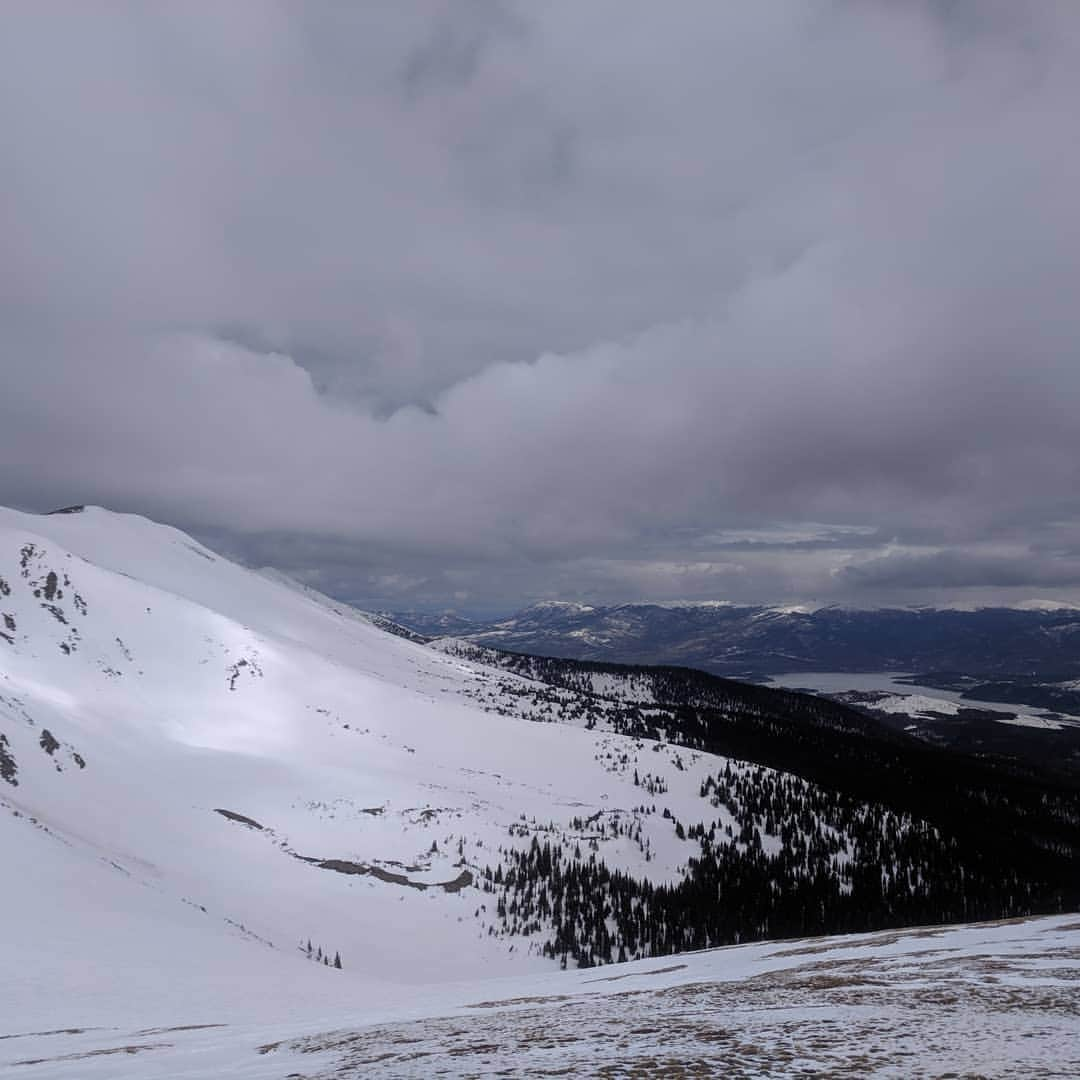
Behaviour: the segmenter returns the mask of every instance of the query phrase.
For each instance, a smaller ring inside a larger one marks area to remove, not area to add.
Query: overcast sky
[[[673,598],[909,604],[1080,600],[1080,4],[1072,0],[847,0],[471,2],[56,2],[6,3],[0,46],[0,502],[32,510],[90,501],[172,522],[255,565],[273,565],[364,606],[502,611],[545,597],[605,601]]]

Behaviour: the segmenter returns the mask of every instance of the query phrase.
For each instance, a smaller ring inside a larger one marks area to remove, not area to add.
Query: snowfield
[[[485,1076],[508,1066],[520,1074],[616,1075],[702,1061],[702,1075],[793,1075],[800,1068],[907,1076],[914,1053],[942,1072],[1076,1074],[1080,924],[1072,917],[973,928],[740,947],[575,971],[542,954],[545,928],[507,935],[483,875],[538,838],[658,884],[678,881],[697,844],[677,834],[672,821],[735,823],[729,807],[705,799],[706,779],[728,768],[736,778],[776,776],[743,763],[614,733],[603,716],[635,691],[598,679],[590,691],[601,698],[586,723],[578,694],[541,688],[529,679],[387,633],[359,613],[287,581],[239,567],[177,531],[141,518],[92,509],[43,517],[0,509],[0,947],[0,1075],[35,1077]]]
[[[5,594],[0,610],[14,622],[13,642],[1,642],[0,717],[17,769],[17,786],[0,786],[8,859],[15,864],[24,895],[5,897],[5,913],[22,902],[31,921],[56,888],[37,881],[56,860],[68,877],[77,861],[106,868],[140,904],[146,890],[172,899],[175,919],[201,921],[292,955],[301,939],[341,953],[347,966],[417,982],[549,966],[488,938],[475,891],[447,888],[495,857],[514,825],[630,806],[631,784],[602,758],[614,735],[519,720],[480,709],[462,695],[481,692],[494,674],[384,633],[348,612],[219,559],[181,534],[142,520],[90,510],[78,515],[40,518],[5,513]],[[682,846],[666,823],[653,820],[656,877],[675,876]],[[404,886],[364,873],[338,873],[303,860],[348,862],[402,877]],[[671,795],[673,808],[692,806],[698,797],[688,774],[684,792]],[[613,840],[609,854],[615,863],[630,845]],[[96,564],[68,552],[75,546]]]
[[[33,1031],[17,1023],[0,1032],[0,1068],[4,1075],[44,1078],[314,1078],[520,1076],[885,1077],[948,1076],[1073,1078],[1080,1073],[1080,924],[1073,915],[999,924],[739,946],[605,968],[410,989],[344,976],[320,994],[309,980],[294,985],[253,970],[231,981],[178,979],[152,1008],[129,989],[85,1009],[73,1001],[49,1014],[53,1028]]]

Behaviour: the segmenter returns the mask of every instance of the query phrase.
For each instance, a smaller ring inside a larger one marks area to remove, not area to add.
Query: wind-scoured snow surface
[[[15,1077],[290,1078],[297,1080],[509,1076],[640,1077],[945,1077],[1076,1077],[1080,1069],[1080,921],[1064,916],[1018,922],[741,946],[597,969],[405,990],[353,981],[337,983],[335,999],[296,996],[290,1016],[272,1013],[285,996],[278,983],[250,999],[238,983],[208,1002],[182,984],[172,987],[172,1022],[150,1024],[139,1000],[126,995],[101,1001],[102,1025],[59,1027],[71,1014],[55,1011],[52,1029],[0,1031],[0,1070]]]
[[[632,775],[639,762],[673,819],[703,818],[702,780],[724,769],[722,758],[616,735],[592,714],[588,730],[573,693],[530,695],[530,680],[383,631],[357,612],[295,585],[234,565],[180,532],[137,517],[90,509],[47,517],[0,511],[0,1073],[23,1076],[245,1076],[485,1075],[501,1065],[536,1075],[569,1065],[574,1073],[671,1054],[763,1072],[744,1044],[778,1055],[769,1067],[788,1075],[796,1042],[781,1027],[813,1014],[823,1021],[798,1060],[829,1064],[870,1015],[888,1014],[898,972],[945,995],[959,978],[986,991],[970,1008],[992,1010],[1019,1003],[1013,1024],[1040,1036],[1001,1058],[1001,1030],[959,1041],[955,1067],[978,1072],[991,1060],[1045,1065],[1066,1030],[1077,1036],[1075,1002],[1064,991],[1080,956],[1080,929],[1062,920],[966,931],[925,939],[906,935],[826,943],[830,952],[794,954],[789,943],[565,973],[539,952],[543,934],[503,936],[477,879],[504,847],[526,847],[537,833],[573,848],[575,820],[620,820],[595,843],[606,863],[657,882],[676,881],[696,846],[675,836],[669,818],[645,811]],[[970,1026],[943,1001],[933,1017],[942,1052]],[[815,987],[798,969],[835,972],[843,982]],[[308,959],[306,942],[343,962],[341,971]],[[879,1049],[907,1052],[884,1032]]]

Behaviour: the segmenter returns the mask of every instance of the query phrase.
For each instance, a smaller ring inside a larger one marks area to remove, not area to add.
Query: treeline
[[[324,950],[321,945],[313,946],[309,938],[306,942],[301,941],[298,947],[301,952],[305,954],[308,960],[317,963],[340,970],[343,968],[340,953],[336,951],[331,961],[329,949]]]
[[[1033,910],[1080,909],[1080,783],[1012,759],[979,757],[936,747],[900,733],[847,706],[809,695],[736,682],[687,668],[618,665],[483,650],[485,660],[544,683],[533,692],[538,708],[570,708],[589,725],[602,721],[618,733],[668,742],[762,765],[799,776],[858,803],[877,803],[897,814],[930,822],[962,850],[964,864],[984,867],[986,881],[1029,880]],[[620,684],[631,689],[640,704],[597,693],[593,688]],[[995,912],[1003,918],[1011,909],[1007,900]],[[576,703],[564,702],[566,692],[582,695]]]
[[[708,833],[701,838],[701,855],[689,861],[686,877],[674,885],[656,885],[608,867],[594,856],[582,861],[567,858],[561,848],[547,843],[514,853],[501,881],[486,877],[484,887],[497,895],[496,912],[502,934],[550,934],[540,947],[545,955],[583,967],[751,941],[1027,915],[1033,909],[1032,887],[1013,874],[1008,881],[962,877],[943,851],[930,846],[918,866],[946,871],[946,880],[932,886],[924,879],[882,872],[879,866],[862,863],[848,872],[852,889],[845,893],[840,875],[823,862],[807,875],[797,874],[782,854],[771,856],[756,847],[741,851],[733,841],[712,839]]]
[[[592,842],[589,855],[534,836],[529,848],[502,851],[505,862],[482,871],[480,887],[494,896],[495,935],[540,937],[543,954],[582,967],[749,941],[1020,916],[1044,909],[1050,886],[966,856],[956,841],[941,835],[932,825],[833,794],[791,777],[771,775],[763,769],[739,771],[728,768],[703,782],[701,793],[713,807],[723,807],[734,822],[703,821],[688,825],[671,817],[676,836],[698,842],[699,853],[688,860],[684,877],[675,885],[657,885],[605,865]]]

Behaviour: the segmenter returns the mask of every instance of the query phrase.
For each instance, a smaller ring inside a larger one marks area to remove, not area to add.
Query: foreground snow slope
[[[0,619],[0,728],[14,773],[0,788],[8,886],[0,902],[7,926],[19,926],[15,967],[31,971],[45,941],[65,942],[64,953],[102,967],[95,980],[144,964],[154,938],[201,933],[210,952],[242,937],[252,965],[271,944],[281,963],[307,977],[309,964],[295,949],[301,939],[341,954],[347,971],[414,982],[547,966],[489,939],[477,915],[477,891],[463,886],[517,821],[600,807],[628,794],[628,783],[595,760],[599,734],[561,726],[533,724],[480,709],[460,695],[489,681],[491,673],[385,633],[348,611],[220,559],[173,529],[92,508],[80,514],[41,517],[0,513]],[[384,875],[333,872],[304,859],[376,867]],[[194,955],[186,944],[178,963]]]
[[[212,1003],[175,985],[167,1018],[128,992],[99,1001],[96,1027],[69,1004],[51,1012],[49,1026],[34,1029],[15,1016],[0,1025],[0,1075],[45,1078],[296,1078],[342,1080],[372,1077],[559,1076],[891,1077],[950,1076],[1070,1078],[1080,1074],[1080,924],[1073,915],[1009,923],[739,946],[606,968],[497,979],[411,990],[341,983],[334,1002],[318,996],[300,999],[280,982],[261,987],[256,976],[219,990]],[[274,1009],[290,996],[297,1004],[287,1017]]]

